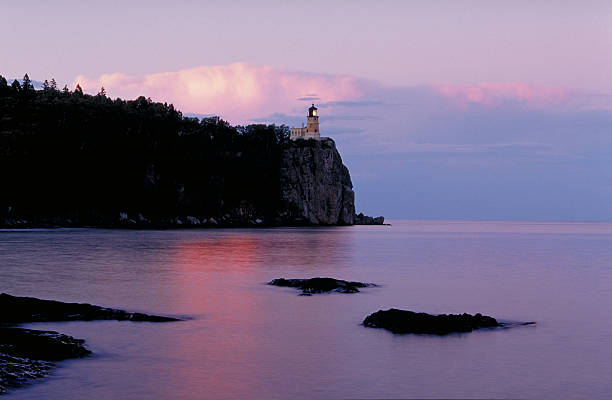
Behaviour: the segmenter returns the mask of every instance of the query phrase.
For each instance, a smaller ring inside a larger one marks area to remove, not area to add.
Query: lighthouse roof
[[[310,106],[309,110],[317,110],[317,109],[314,104],[314,102],[311,107]]]

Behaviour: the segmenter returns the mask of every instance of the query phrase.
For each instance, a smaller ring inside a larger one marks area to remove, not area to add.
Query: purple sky
[[[53,77],[60,83],[81,84],[87,92],[96,92],[103,84],[110,96],[134,97],[140,94],[176,104],[183,112],[203,115],[218,114],[234,123],[259,121],[300,125],[311,102],[320,104],[322,134],[334,137],[353,176],[359,210],[390,217],[559,220],[612,220],[612,1],[419,2],[413,1],[282,2],[174,1],[87,2],[75,1],[3,2],[0,9],[4,17],[0,29],[4,46],[0,75],[19,78],[26,72],[35,80]]]

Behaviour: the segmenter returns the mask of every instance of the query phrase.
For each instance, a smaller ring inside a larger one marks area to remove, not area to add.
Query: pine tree
[[[83,91],[80,85],[80,84],[77,83],[77,84],[75,88],[75,93],[82,94],[83,94]]]
[[[66,84],[63,89],[62,88],[62,92],[65,94],[68,94],[70,92]]]
[[[26,92],[30,90],[33,90],[33,86],[29,77],[27,73],[24,76],[23,80],[22,89],[25,93]]]
[[[9,92],[8,84],[7,83],[6,79],[2,76],[0,74],[0,97]],[[0,109],[2,109],[2,106],[0,106]]]
[[[21,86],[18,80],[15,79],[12,84],[11,86],[16,92],[20,92],[21,90]]]
[[[56,90],[57,90],[57,84],[54,78],[52,78],[50,84],[51,89]]]
[[[45,81],[43,83],[43,89],[45,92],[49,90],[50,86],[49,82],[45,78]]]
[[[102,86],[100,90],[97,95],[98,96],[102,97],[106,97],[106,92],[103,86]]]

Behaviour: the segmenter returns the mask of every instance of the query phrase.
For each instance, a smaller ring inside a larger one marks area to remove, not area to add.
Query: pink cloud
[[[436,109],[445,104],[462,109],[471,104],[476,104],[489,108],[517,104],[532,109],[544,108],[553,109],[610,109],[610,96],[587,94],[556,87],[549,87],[516,82],[481,83],[472,85],[436,84],[427,86],[400,88],[385,87],[377,83],[345,75],[328,75],[292,71],[266,66],[256,66],[244,63],[234,63],[229,65],[203,66],[170,72],[163,72],[144,75],[128,75],[124,73],[104,74],[98,77],[76,76],[74,83],[79,83],[87,93],[96,93],[103,85],[109,96],[130,99],[143,95],[157,101],[172,103],[184,113],[218,115],[232,123],[244,123],[275,114],[302,115],[311,102],[328,105],[326,111],[329,115],[342,114],[333,105],[363,104],[373,100],[383,103],[398,95],[434,102],[429,106]]]
[[[79,83],[87,93],[96,93],[103,85],[109,96],[129,99],[142,95],[157,101],[172,103],[184,112],[219,115],[233,123],[243,123],[255,118],[276,113],[303,113],[306,102],[297,98],[317,96],[317,102],[345,101],[359,99],[363,94],[359,87],[357,79],[349,76],[314,74],[282,70],[266,66],[255,66],[243,63],[234,63],[229,65],[211,66],[203,66],[171,72],[166,72],[137,76],[120,73],[106,74],[92,78],[80,75],[76,77],[74,83]]]
[[[512,83],[482,83],[474,85],[435,85],[434,87],[437,92],[444,97],[450,99],[457,105],[464,107],[470,104],[478,104],[490,107],[495,107],[507,101],[513,101],[531,107],[553,106],[568,102],[571,95],[570,91],[562,88],[531,85],[525,83],[516,82]]]

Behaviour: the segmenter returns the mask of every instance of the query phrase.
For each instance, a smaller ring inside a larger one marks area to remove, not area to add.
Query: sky
[[[322,135],[334,138],[354,181],[357,211],[394,218],[574,221],[612,221],[612,1],[302,1],[120,1],[91,2],[83,1],[27,2],[0,0],[0,9],[5,17],[0,27],[4,48],[0,61],[0,74],[13,79],[27,72],[33,80],[55,79],[72,87],[78,82],[86,92],[96,93],[102,85],[111,97],[131,98],[142,95],[173,104],[189,115],[219,115],[233,124],[272,123],[300,126],[311,103],[318,105]]]

